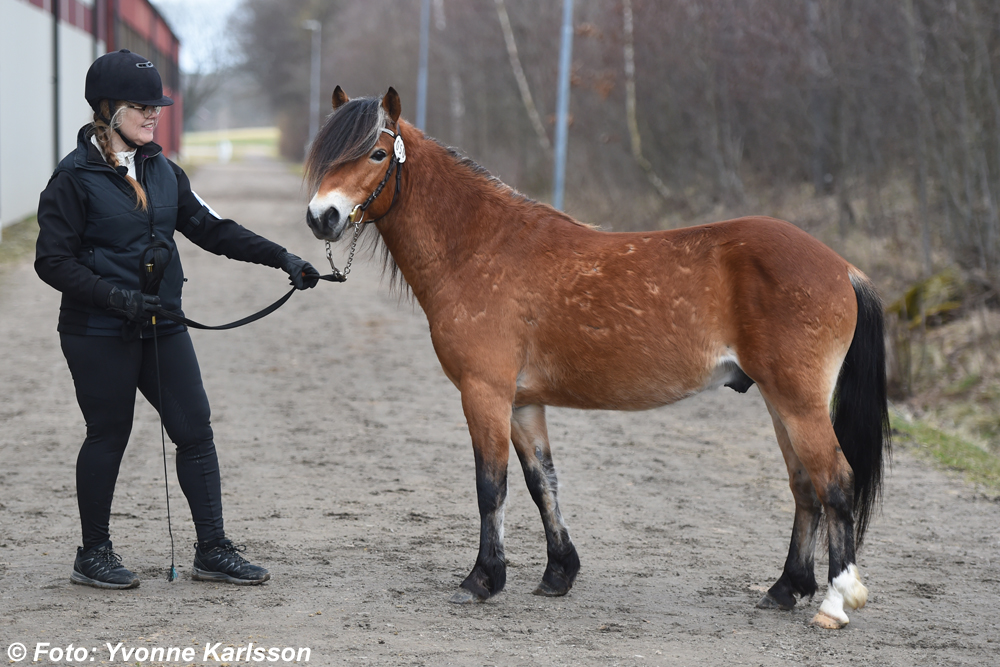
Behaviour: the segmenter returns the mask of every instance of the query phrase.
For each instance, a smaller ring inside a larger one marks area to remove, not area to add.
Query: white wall
[[[67,154],[76,148],[77,134],[81,127],[92,120],[93,112],[85,98],[85,80],[86,74],[95,57],[93,50],[93,36],[71,25],[61,24],[60,29],[60,155]]]
[[[22,0],[0,0],[0,227],[19,221],[35,212],[40,191],[44,188],[55,166],[54,150],[52,64],[52,14]],[[75,148],[77,130],[92,117],[84,96],[85,74],[95,55],[93,39],[88,33],[65,23],[60,25],[60,110],[59,147],[60,155],[65,155]],[[104,45],[100,42],[96,53],[103,53]]]

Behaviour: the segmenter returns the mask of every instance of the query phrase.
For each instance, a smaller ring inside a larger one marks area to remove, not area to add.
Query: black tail
[[[873,285],[861,274],[852,272],[850,277],[858,302],[858,318],[855,333],[838,380],[832,415],[834,429],[842,450],[854,473],[855,544],[859,549],[869,525],[872,512],[881,500],[884,461],[891,457],[891,435],[888,412],[883,311],[881,299]]]

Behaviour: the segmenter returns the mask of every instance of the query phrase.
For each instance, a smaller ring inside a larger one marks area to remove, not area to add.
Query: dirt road
[[[753,605],[780,573],[790,533],[793,504],[771,426],[759,394],[718,390],[661,410],[630,414],[549,410],[549,430],[562,485],[562,505],[584,567],[569,596],[550,600],[530,595],[545,566],[542,526],[512,456],[506,544],[510,564],[506,592],[481,605],[457,608],[446,601],[474,562],[478,539],[473,457],[457,391],[438,368],[422,311],[381,287],[377,263],[359,261],[346,285],[321,284],[259,323],[229,332],[192,332],[209,395],[222,468],[227,533],[274,573],[268,585],[247,589],[190,581],[193,528],[171,465],[170,483],[180,582],[165,582],[169,558],[158,428],[154,411],[141,401],[117,490],[111,525],[116,549],[143,580],[140,589],[108,593],[68,583],[79,534],[73,466],[85,430],[55,330],[59,295],[36,278],[28,261],[0,277],[0,651],[19,641],[33,654],[38,642],[86,648],[92,665],[110,661],[106,643],[134,649],[129,665],[156,647],[193,648],[194,660],[139,664],[287,664],[223,659],[226,647],[310,648],[310,664],[431,665],[993,665],[1000,663],[1000,506],[957,479],[897,450],[881,513],[858,560],[871,594],[867,608],[852,613],[850,627],[837,633],[807,627],[821,599],[805,600],[792,612],[758,611]],[[256,162],[201,168],[193,185],[216,209],[321,265],[324,248],[306,230],[300,180],[279,163]],[[182,240],[187,315],[213,324],[235,319],[282,295],[286,281],[278,271],[215,257]],[[826,558],[820,553],[816,570],[825,590]],[[219,646],[205,660],[205,646]]]

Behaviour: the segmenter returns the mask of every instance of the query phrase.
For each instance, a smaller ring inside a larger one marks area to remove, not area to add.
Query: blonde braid
[[[95,112],[94,119],[95,137],[108,164],[113,168],[117,168],[119,164],[116,153],[112,147],[111,133],[121,124],[121,116],[127,107],[125,102],[114,102],[115,111],[111,112],[111,103],[107,100],[101,100],[100,105],[100,113]],[[144,211],[148,209],[148,198],[140,183],[126,173],[125,177],[135,193],[137,201],[136,208]],[[104,120],[110,117],[110,124]]]

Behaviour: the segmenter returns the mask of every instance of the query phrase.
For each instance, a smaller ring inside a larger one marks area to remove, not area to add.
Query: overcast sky
[[[180,57],[180,66],[186,72],[209,71],[231,62],[233,58],[231,32],[228,28],[228,22],[234,10],[240,4],[240,0],[151,0],[167,21],[181,42]]]

